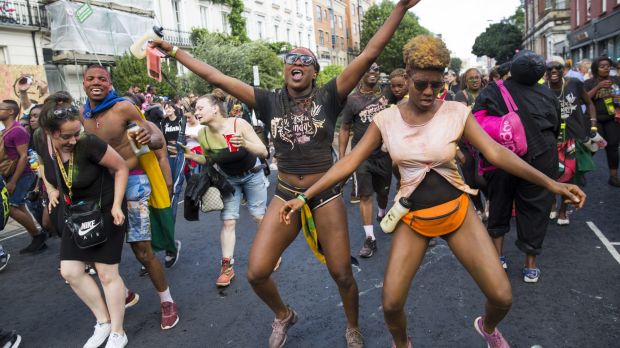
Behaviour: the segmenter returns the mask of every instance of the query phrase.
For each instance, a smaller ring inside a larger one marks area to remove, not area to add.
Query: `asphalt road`
[[[620,190],[607,185],[604,156],[601,152],[595,157],[600,169],[588,176],[588,201],[585,208],[570,215],[571,225],[565,228],[551,224],[539,262],[543,274],[538,284],[527,284],[522,281],[520,270],[524,257],[514,245],[514,228],[508,236],[505,248],[510,266],[508,272],[513,288],[514,306],[499,328],[513,347],[618,347],[620,336],[620,256],[616,256],[620,250]],[[173,296],[179,305],[180,323],[173,330],[163,331],[159,329],[159,300],[148,278],[138,276],[139,265],[128,246],[124,250],[121,271],[127,285],[141,295],[140,303],[126,312],[125,325],[130,347],[266,347],[274,316],[252,291],[244,276],[247,264],[247,256],[256,228],[244,208],[238,225],[235,261],[237,277],[227,289],[219,291],[214,284],[219,272],[220,249],[219,238],[220,221],[217,213],[203,214],[200,222],[184,222],[180,206],[176,237],[183,242],[181,258],[176,266],[166,272]],[[23,347],[81,347],[91,333],[95,319],[61,278],[58,271],[59,240],[50,240],[48,251],[34,256],[21,256],[17,251],[29,241],[24,234],[0,241],[12,255],[11,264],[0,275],[0,327],[18,330],[23,337]],[[410,333],[416,347],[485,347],[484,343],[473,328],[473,320],[483,312],[484,296],[444,243],[440,240],[439,245],[429,251],[412,285],[406,307]],[[338,292],[325,267],[314,259],[300,236],[284,254],[282,266],[274,276],[283,297],[300,315],[300,320],[289,332],[287,347],[344,347],[345,318]],[[367,347],[390,347],[391,339],[384,322],[381,305],[382,278],[390,241],[390,235],[377,232],[379,252],[371,260],[360,259],[360,267],[354,270],[360,293],[360,321]],[[358,206],[347,203],[353,254],[357,254],[363,239]],[[347,186],[344,197],[348,197],[351,186]],[[272,173],[270,193],[274,190]],[[603,239],[593,232],[594,227]]]

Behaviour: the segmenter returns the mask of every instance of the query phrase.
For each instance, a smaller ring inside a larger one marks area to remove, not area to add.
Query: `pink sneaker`
[[[484,317],[480,316],[481,317],[476,318],[474,322],[474,326],[477,332],[486,340],[488,348],[510,348],[508,343],[496,327],[495,331],[491,334],[486,333],[483,329],[483,325]]]
[[[177,310],[177,306],[175,302],[161,302],[161,330],[165,330],[173,328],[178,323],[179,319]]]

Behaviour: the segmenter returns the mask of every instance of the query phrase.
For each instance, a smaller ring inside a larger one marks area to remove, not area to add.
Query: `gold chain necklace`
[[[68,167],[69,175],[65,170],[61,157],[55,147],[54,148],[55,156],[62,175],[64,181],[69,190],[68,195],[69,193],[69,198],[72,198],[72,189],[73,177],[74,157],[74,152],[72,152],[69,161],[69,165]]]

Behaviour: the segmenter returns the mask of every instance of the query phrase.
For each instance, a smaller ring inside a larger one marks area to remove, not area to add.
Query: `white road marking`
[[[10,239],[14,237],[19,236],[23,234],[27,233],[27,231],[24,231],[17,233],[13,235],[6,237],[2,239],[0,239],[0,242],[6,240]]]
[[[589,221],[586,222],[589,227],[601,241],[603,244],[619,264],[620,264],[620,254],[616,248],[615,249],[614,245],[620,245],[620,243],[611,243],[597,227],[593,222]]]

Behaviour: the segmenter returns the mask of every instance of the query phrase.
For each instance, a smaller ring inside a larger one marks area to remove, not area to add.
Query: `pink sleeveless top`
[[[470,109],[460,102],[444,101],[436,113],[427,123],[420,125],[412,125],[405,122],[397,106],[393,106],[378,113],[373,120],[380,130],[383,141],[394,163],[398,165],[401,178],[401,184],[400,189],[395,198],[396,201],[403,196],[408,197],[419,185],[430,170],[434,170],[456,188],[466,193],[475,195],[479,192],[465,184],[462,177],[458,171],[455,159],[457,142],[461,138],[466,121],[470,113]]]

